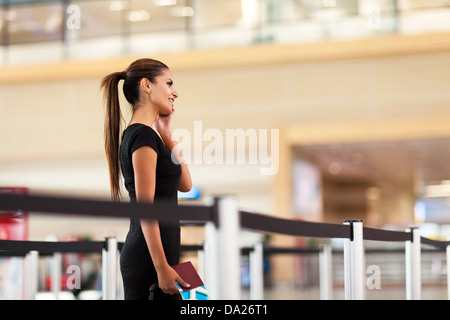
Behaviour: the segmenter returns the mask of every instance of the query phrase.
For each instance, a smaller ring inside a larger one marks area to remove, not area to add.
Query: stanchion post
[[[406,278],[406,300],[421,300],[421,245],[420,232],[417,227],[412,227],[405,230],[411,233],[411,240],[405,241],[405,256]]]
[[[117,257],[118,247],[116,238],[110,237],[105,239],[105,247],[102,252],[102,269],[103,273],[102,278],[102,292],[103,300],[115,300],[117,291]]]
[[[249,267],[250,273],[250,300],[262,300],[263,298],[264,285],[263,264],[263,248],[262,243],[258,242],[253,246],[253,250],[251,250],[249,255],[250,269]]]
[[[332,266],[332,249],[330,245],[323,245],[319,253],[319,271],[320,293],[320,300],[333,300],[333,289]]]
[[[233,196],[225,196],[217,198],[218,218],[218,238],[219,254],[220,294],[219,299],[228,300],[234,299],[239,300],[241,295],[241,288],[240,283],[241,279],[240,268],[240,257],[239,234],[240,221],[236,198]]]
[[[350,238],[345,238],[343,241],[343,247],[344,269],[344,294],[345,300],[351,300],[352,298],[352,284],[351,277],[352,279],[351,258],[351,242]],[[344,224],[350,225],[350,223],[344,222]]]
[[[206,240],[205,245],[205,253],[207,260],[206,277],[207,289],[212,300],[225,300],[240,299],[240,258],[239,235],[239,213],[235,197],[231,196],[223,196],[215,198],[213,207],[216,213],[216,218],[214,223],[207,223],[205,233]]]
[[[447,288],[448,300],[450,300],[450,245],[447,245],[446,249],[446,253],[447,271]]]
[[[39,258],[38,251],[34,251],[27,252],[26,259],[26,300],[35,300],[38,289],[38,256]]]
[[[214,222],[208,221],[205,225],[205,231],[204,254],[205,265],[204,272],[204,282],[209,295],[209,299],[214,300],[218,300],[220,295],[219,290],[219,265],[218,238],[218,233]]]
[[[363,300],[365,295],[364,292],[365,288],[364,275],[365,269],[363,239],[363,226],[361,220],[345,220],[344,223],[350,225],[351,229],[351,235],[350,239],[345,239],[344,244],[344,262],[345,284],[345,299],[352,300]]]
[[[52,262],[52,271],[51,269],[52,277],[51,276],[52,280],[51,287],[52,285],[52,291],[55,295],[55,299],[58,300],[59,299],[59,295],[61,288],[61,280],[62,274],[61,276],[62,260],[62,254],[58,252],[53,253]]]

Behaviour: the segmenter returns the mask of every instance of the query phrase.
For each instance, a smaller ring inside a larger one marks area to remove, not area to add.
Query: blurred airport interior
[[[124,70],[135,58],[150,57],[163,61],[171,68],[180,98],[176,101],[174,127],[181,133],[188,133],[192,143],[186,145],[193,156],[190,165],[192,179],[197,191],[190,199],[181,199],[179,204],[200,203],[217,194],[235,194],[241,209],[292,219],[342,224],[344,219],[363,219],[365,226],[404,231],[409,225],[418,225],[423,236],[439,240],[450,240],[450,34],[450,0],[91,0],[0,0],[0,187],[25,188],[31,194],[50,194],[109,199],[109,179],[103,143],[104,111],[99,81],[108,73]],[[34,213],[26,217],[26,240],[102,239],[113,235],[123,242],[129,223],[122,219],[75,218]],[[271,257],[267,273],[268,298],[293,298],[291,288],[301,293],[317,286],[317,260],[306,256],[280,255]],[[398,290],[404,283],[401,261],[388,254],[370,257],[371,264],[382,264],[383,290],[371,293],[376,297],[389,296],[389,289]],[[438,294],[429,294],[432,299],[445,299],[445,258],[441,253],[424,257],[424,287],[437,289]],[[259,234],[243,231],[241,240],[244,246],[262,240],[276,246],[318,247],[324,240]],[[98,259],[67,255],[67,264],[84,264],[90,276],[96,274]],[[225,151],[233,150],[230,163],[221,158],[206,158],[213,137]],[[182,233],[182,242],[190,244],[201,242],[204,235],[201,227],[185,227]],[[16,297],[5,282],[0,282],[0,298]],[[0,270],[11,273],[11,259],[0,258]],[[121,104],[126,124],[130,116],[130,108],[122,95]],[[0,239],[13,239],[6,228],[0,224]],[[342,276],[336,266],[335,288],[342,288]],[[49,287],[43,274],[40,286],[43,292]],[[392,247],[385,243],[368,243],[369,247]],[[262,174],[261,168],[275,168],[270,174]],[[276,288],[288,288],[289,296]]]

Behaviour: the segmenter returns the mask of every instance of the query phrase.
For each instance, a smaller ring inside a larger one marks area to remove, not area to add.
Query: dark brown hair
[[[121,194],[119,182],[121,173],[119,153],[120,143],[121,123],[123,119],[120,108],[118,92],[118,84],[120,80],[125,80],[123,86],[123,92],[127,101],[130,103],[134,110],[134,104],[139,101],[140,85],[141,78],[145,78],[154,83],[156,78],[166,69],[168,69],[167,65],[159,61],[147,58],[143,58],[132,62],[125,71],[112,73],[104,77],[101,83],[101,87],[104,91],[104,100],[106,107],[106,112],[104,129],[105,149],[109,169],[111,193],[112,199],[119,202]]]

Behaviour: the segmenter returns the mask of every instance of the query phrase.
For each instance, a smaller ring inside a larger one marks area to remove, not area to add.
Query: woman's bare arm
[[[151,220],[141,219],[141,227],[158,276],[158,282],[159,286],[163,292],[171,294],[178,293],[178,289],[175,283],[176,280],[180,285],[188,287],[188,286],[169,265],[166,258],[161,240],[159,225],[157,220]],[[141,147],[133,153],[132,158],[135,180],[136,197],[138,202],[146,202],[153,203],[156,185],[156,170],[157,154],[151,147]]]

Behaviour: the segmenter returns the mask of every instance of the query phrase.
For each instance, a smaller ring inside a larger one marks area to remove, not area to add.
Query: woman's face
[[[169,69],[165,69],[160,76],[156,77],[155,82],[151,86],[151,100],[155,107],[157,108],[158,114],[168,115],[174,111],[174,102],[178,95],[178,94],[174,87],[172,74]]]

